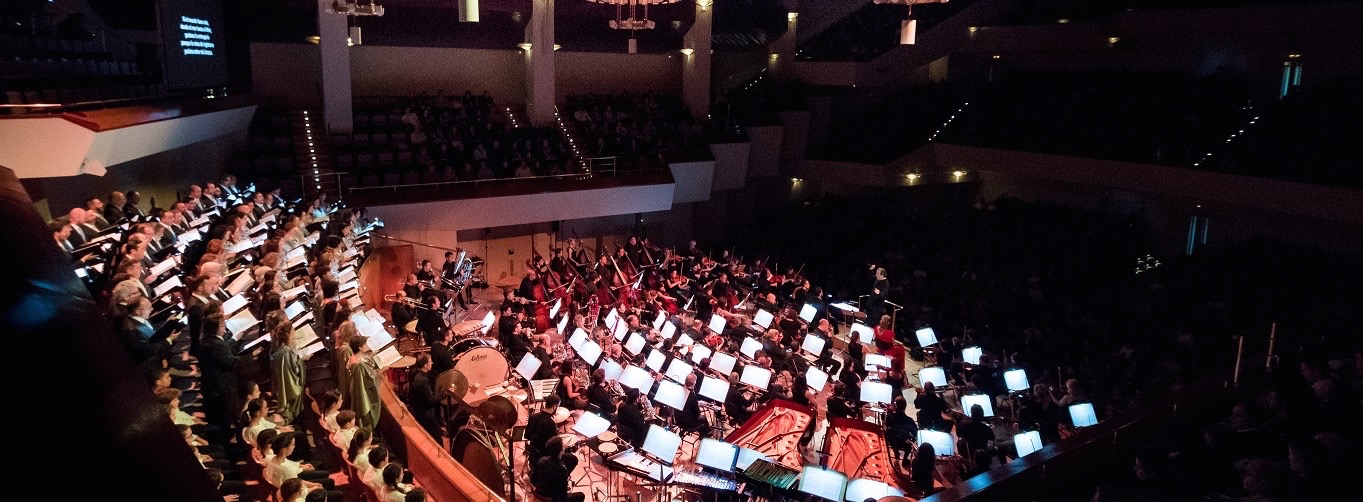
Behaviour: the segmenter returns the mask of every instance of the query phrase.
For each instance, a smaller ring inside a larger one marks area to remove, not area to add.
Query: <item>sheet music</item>
[[[374,308],[371,308],[365,311],[365,316],[369,321],[381,323],[384,322],[384,319],[380,313]]]
[[[254,280],[249,270],[238,275],[225,289],[231,294],[236,295],[244,291],[254,283]]]
[[[705,376],[702,381],[698,392],[700,396],[722,403],[726,401],[730,388],[729,381],[709,376]]]
[[[254,339],[246,343],[241,347],[238,350],[239,353],[244,353],[250,350],[257,345],[263,342],[271,340],[271,335],[267,333],[261,336]]]
[[[393,342],[394,338],[380,325],[370,323],[366,327],[365,331],[367,338],[368,336],[366,345],[372,350],[377,352]],[[377,329],[373,328],[377,325]]]
[[[299,327],[304,325],[312,321],[314,317],[312,312],[308,311],[301,316],[297,319],[292,322],[294,329],[298,329]]]
[[[307,285],[301,285],[290,289],[286,290],[281,293],[281,298],[285,301],[290,301],[297,297],[303,293],[307,292]]]
[[[305,325],[295,330],[293,338],[293,347],[296,349],[300,349],[320,340],[310,325]]]
[[[381,368],[387,368],[391,366],[402,358],[402,356],[395,345],[391,345],[378,352],[375,357],[377,365]]]
[[[339,272],[337,279],[337,282],[343,284],[350,281],[357,279],[357,275],[353,267],[349,267]]]
[[[665,464],[670,465],[674,463],[681,441],[680,436],[655,424],[650,424],[644,443],[641,449],[657,458]]]
[[[234,339],[240,340],[244,332],[256,325],[260,323],[252,314],[249,309],[242,309],[239,313],[225,321],[225,325],[232,334]]]
[[[884,482],[870,479],[853,479],[847,483],[844,498],[845,502],[862,502],[869,498],[878,500],[888,496],[902,496],[905,494],[900,490],[891,486]]]
[[[515,367],[516,372],[526,379],[528,379],[534,376],[543,363],[541,360],[532,353],[526,353]]]
[[[750,358],[755,358],[755,351],[762,349],[762,344],[755,339],[748,337],[743,340],[740,349],[740,353]]]
[[[235,243],[225,248],[225,250],[232,253],[237,254],[252,248],[255,243],[248,239],[246,239]]]
[[[805,466],[803,470],[799,484],[799,491],[836,502],[842,502],[844,493],[846,489],[847,479],[845,475],[839,472],[814,466]]]
[[[816,367],[810,366],[806,371],[806,384],[817,392],[821,392],[824,388],[830,375]]]
[[[160,262],[153,266],[149,271],[149,276],[154,277],[158,277],[176,266],[176,262],[175,257],[171,257]]]
[[[767,369],[754,365],[749,365],[744,367],[740,377],[741,382],[761,390],[766,390],[769,384],[771,376],[771,371]]]
[[[665,375],[679,382],[685,382],[686,377],[692,373],[694,367],[678,358],[674,358],[668,366]]]
[[[728,472],[732,472],[736,464],[738,453],[738,446],[722,441],[703,437],[693,460],[698,464]]]
[[[725,375],[732,373],[737,362],[736,358],[724,352],[714,352],[711,357],[709,368]]]
[[[805,337],[801,345],[801,350],[812,355],[817,356],[821,354],[828,340],[820,336],[811,334]]]
[[[698,363],[711,356],[713,352],[709,347],[702,345],[693,345],[689,347],[692,349],[690,357],[693,362]]]
[[[661,338],[665,340],[673,337],[676,331],[676,324],[671,322],[666,322],[660,332]]]
[[[594,413],[588,412],[582,414],[574,425],[572,430],[588,438],[595,438],[610,428],[611,422],[600,416]]]
[[[298,351],[299,352],[299,356],[305,358],[310,356],[325,349],[325,345],[321,343],[315,343],[306,346]]]
[[[619,381],[621,385],[645,392],[651,388],[655,382],[652,375],[648,371],[636,366],[626,366],[620,377]]]
[[[158,297],[163,297],[166,293],[175,288],[183,287],[183,283],[181,281],[179,275],[172,275],[172,276],[156,286],[153,290],[154,295]]]

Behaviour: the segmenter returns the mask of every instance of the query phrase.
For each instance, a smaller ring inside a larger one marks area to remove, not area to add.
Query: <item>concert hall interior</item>
[[[202,501],[682,502],[1307,501],[1345,499],[1363,466],[1363,152],[1363,2],[1320,0],[19,0],[0,3],[0,225],[7,262],[0,326],[10,336],[23,489],[67,499]]]

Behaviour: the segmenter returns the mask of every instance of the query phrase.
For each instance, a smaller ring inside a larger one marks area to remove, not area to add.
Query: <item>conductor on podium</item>
[[[883,268],[878,268],[873,264],[869,266],[874,272],[874,281],[870,293],[866,298],[865,303],[862,308],[866,315],[866,323],[874,323],[879,321],[884,309],[884,302],[888,293],[889,287],[889,283],[886,270]]]

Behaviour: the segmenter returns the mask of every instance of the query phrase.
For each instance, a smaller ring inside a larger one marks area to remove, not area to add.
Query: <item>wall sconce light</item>
[[[682,54],[689,57],[693,55],[694,51],[694,49],[690,48],[683,48],[679,50]]]

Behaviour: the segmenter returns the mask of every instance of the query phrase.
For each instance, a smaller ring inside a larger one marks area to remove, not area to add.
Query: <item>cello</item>
[[[528,300],[533,303],[535,325],[537,332],[545,332],[550,325],[549,310],[550,297],[548,290],[545,286],[545,278],[541,271],[544,264],[543,257],[531,248],[535,259],[527,259],[527,277],[530,287]]]

